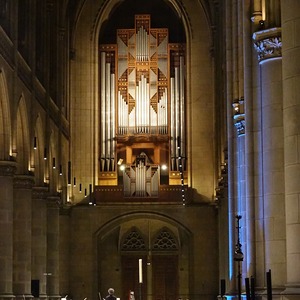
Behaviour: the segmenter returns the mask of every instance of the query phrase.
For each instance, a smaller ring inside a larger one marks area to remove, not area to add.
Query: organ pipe
[[[185,145],[184,147],[185,141],[185,118],[184,119],[185,113],[184,93],[184,59],[181,55],[180,60],[180,123],[181,123],[180,127],[181,145],[180,144],[181,150],[181,154],[184,158],[186,156],[185,153]]]
[[[105,81],[105,52],[101,52],[101,101],[100,99],[101,103],[101,158],[105,158],[105,86],[106,88]],[[105,166],[102,166],[102,170],[103,168]]]
[[[177,138],[180,134],[180,106],[179,89],[179,80],[178,69],[176,66],[175,71],[175,112],[176,116],[175,117],[176,121],[175,126],[176,126],[175,131],[175,138]],[[176,148],[176,156],[178,156],[178,148]]]
[[[111,126],[109,119],[110,121],[110,100],[111,92],[110,88],[111,84],[110,79],[110,65],[108,62],[106,65],[106,107],[105,116],[106,123],[105,121],[106,128],[105,137],[106,151],[106,155],[107,157],[110,153],[110,142],[109,144],[110,138],[110,124]]]
[[[170,109],[171,113],[171,124],[170,128],[171,134],[171,161],[171,167],[173,171],[175,168],[175,163],[174,159],[176,155],[176,143],[175,139],[176,139],[175,120],[175,113],[174,113],[176,108],[175,105],[174,86],[174,78],[171,78],[170,82],[170,86],[171,96],[170,94],[171,100],[171,105]]]
[[[115,76],[113,73],[111,76],[111,97],[110,95],[111,101],[110,120],[110,125],[111,123],[110,129],[111,127],[110,134],[110,138],[111,136],[109,143],[110,141],[111,149],[110,155],[112,162],[111,160],[112,170],[113,172],[115,169],[115,165],[114,161],[115,157],[115,143],[116,143],[114,138],[115,134],[115,91]]]

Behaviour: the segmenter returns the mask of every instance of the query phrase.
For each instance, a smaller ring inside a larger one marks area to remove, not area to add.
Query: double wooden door
[[[128,300],[130,291],[134,291],[135,300],[173,300],[178,298],[178,255],[153,255],[147,265],[147,258],[145,257],[130,255],[122,256],[122,280],[123,288],[121,300]],[[143,262],[142,269],[142,283],[139,283],[139,272],[140,270],[138,261],[141,257]]]

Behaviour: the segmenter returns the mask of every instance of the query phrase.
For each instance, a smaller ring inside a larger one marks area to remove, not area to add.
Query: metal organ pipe
[[[175,117],[176,121],[175,138],[176,140],[179,135],[180,137],[180,109],[179,86],[179,74],[177,66],[175,69],[175,113],[176,115]],[[178,149],[176,146],[176,156],[178,156]]]
[[[176,123],[175,116],[175,109],[176,111],[175,101],[174,88],[175,90],[174,78],[171,78],[170,82],[170,86],[171,96],[170,94],[171,101],[171,105],[170,109],[171,115],[171,124],[170,128],[171,132],[170,131],[171,137],[171,161],[172,165],[171,166],[173,171],[175,168],[175,161],[174,161],[176,154],[176,138],[175,121]]]
[[[110,160],[109,162],[110,156],[109,158],[110,150],[110,143],[109,145],[110,137],[110,124],[109,120],[110,114],[110,94],[111,96],[110,87],[110,63],[107,63],[106,66],[106,101],[105,120],[105,147],[107,166],[107,170],[111,169],[110,168]]]
[[[121,134],[122,134],[122,112],[121,107],[122,109],[121,102],[121,98],[120,91],[118,91],[118,97],[117,95],[118,103],[118,133]]]
[[[186,140],[185,133],[185,117],[184,119],[185,114],[184,91],[184,57],[181,56],[180,59],[180,120],[181,126],[180,124],[181,138],[181,154],[184,158],[186,156],[185,151],[185,138]]]
[[[106,102],[105,95],[106,94],[105,91],[106,86],[105,83],[105,52],[101,52],[101,98],[100,102],[101,104],[101,164],[102,170],[104,169],[105,149],[105,106]]]
[[[111,147],[111,151],[112,167],[112,171],[114,171],[115,163],[114,165],[115,153],[115,139],[113,138],[115,135],[115,114],[116,116],[115,109],[115,76],[113,73],[111,76],[111,109],[110,113],[111,131],[110,135],[111,137],[110,141]]]

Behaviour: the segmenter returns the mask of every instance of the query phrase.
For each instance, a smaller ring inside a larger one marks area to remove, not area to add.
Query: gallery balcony
[[[139,204],[167,204],[182,205],[183,201],[187,204],[191,198],[192,189],[185,186],[183,189],[181,185],[160,185],[158,191],[157,196],[149,196],[146,194],[142,196],[135,193],[129,196],[125,196],[123,185],[117,186],[95,186],[93,196],[94,200],[97,205],[109,205],[126,203]]]

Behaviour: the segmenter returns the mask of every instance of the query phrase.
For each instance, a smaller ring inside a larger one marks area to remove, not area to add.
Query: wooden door
[[[178,255],[154,255],[152,258],[152,300],[173,300],[178,299]],[[130,255],[122,256],[122,286],[123,284],[121,299],[124,300],[129,300],[129,291],[134,291],[135,296],[135,300],[148,300],[147,293],[147,272],[146,257],[141,257]],[[139,285],[139,269],[138,262],[139,258],[143,258],[143,284]]]
[[[152,256],[153,270],[153,300],[171,300],[178,299],[178,255],[162,255],[160,256]]]
[[[146,273],[146,257],[131,255],[122,256],[122,293],[121,300],[129,300],[129,291],[134,291],[135,300],[146,300],[147,284]],[[139,285],[139,259],[142,258],[143,262],[142,270],[143,276],[143,283]],[[140,293],[142,297],[140,299]]]

